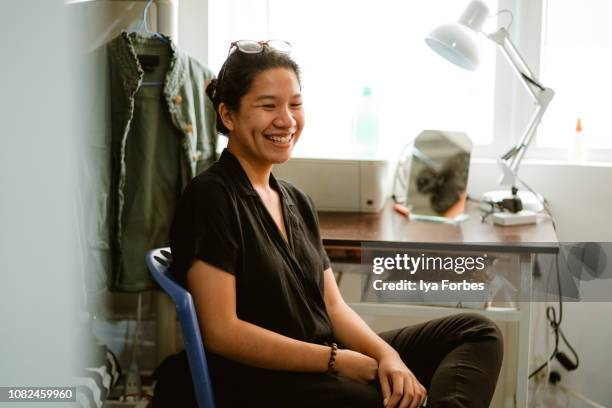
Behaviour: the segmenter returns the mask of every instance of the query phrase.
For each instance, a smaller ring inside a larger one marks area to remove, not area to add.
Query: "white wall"
[[[0,155],[0,386],[70,386],[78,358],[83,353],[78,347],[76,328],[82,304],[82,283],[74,253],[77,244],[74,227],[76,158],[78,154],[79,120],[75,115],[79,64],[73,39],[77,37],[73,22],[66,13],[61,0],[16,0],[3,2],[0,17],[0,30],[3,40],[0,46],[0,87],[3,96],[0,100],[0,135],[2,142]],[[23,402],[22,407],[37,405]]]
[[[179,0],[179,38],[178,42],[180,47],[191,56],[206,66],[208,62],[208,40],[209,36],[208,13],[208,0]]]

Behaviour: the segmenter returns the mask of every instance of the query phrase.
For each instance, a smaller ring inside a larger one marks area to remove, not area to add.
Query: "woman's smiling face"
[[[304,113],[302,105],[301,87],[297,77],[293,70],[285,68],[272,68],[255,75],[249,90],[241,99],[238,112],[231,112],[226,108],[221,110],[221,115],[223,122],[230,131],[228,146],[231,150],[244,156],[250,160],[263,165],[283,163],[289,160],[294,146],[301,134],[304,124]]]

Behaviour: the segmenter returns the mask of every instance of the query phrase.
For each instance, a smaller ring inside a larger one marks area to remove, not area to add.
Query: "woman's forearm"
[[[397,352],[373,331],[343,300],[328,308],[328,313],[331,320],[335,336],[345,347],[369,356],[379,361],[385,354]]]
[[[222,356],[244,364],[266,369],[292,371],[311,372],[323,372],[327,371],[331,351],[330,347],[296,340],[236,318],[234,321],[225,325],[221,333],[214,333],[208,332],[204,340],[208,349]]]

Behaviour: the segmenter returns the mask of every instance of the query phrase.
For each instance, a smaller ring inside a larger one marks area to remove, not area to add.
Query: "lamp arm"
[[[535,76],[518,51],[516,47],[510,38],[507,30],[503,27],[491,34],[485,34],[489,39],[497,44],[502,54],[506,59],[513,71],[534,101],[537,103],[538,101],[537,91],[542,88]],[[525,78],[525,76],[529,77],[529,80]]]
[[[524,60],[509,37],[508,31],[503,27],[491,34],[485,34],[489,39],[497,44],[517,77],[533,100],[536,108],[525,130],[518,143],[500,158],[503,169],[503,173],[502,184],[509,184],[513,186],[516,185],[513,174],[517,172],[521,161],[525,154],[527,149],[531,142],[546,110],[555,93],[553,89],[542,86]]]
[[[513,172],[517,171],[521,161],[526,152],[527,149],[533,138],[548,105],[538,104],[518,144],[517,145],[517,151],[515,155],[511,158],[510,168]]]

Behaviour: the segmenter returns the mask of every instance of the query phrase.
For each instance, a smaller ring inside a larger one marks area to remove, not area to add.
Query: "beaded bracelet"
[[[333,374],[333,375],[337,374],[337,370],[335,368],[335,361],[338,348],[337,344],[335,343],[331,343],[331,351],[329,360],[327,373],[329,374]]]

